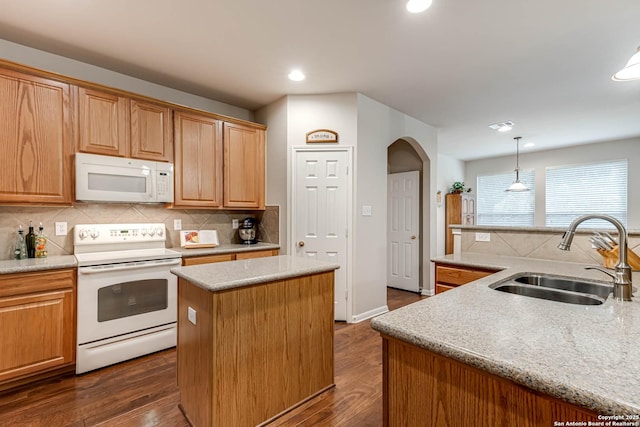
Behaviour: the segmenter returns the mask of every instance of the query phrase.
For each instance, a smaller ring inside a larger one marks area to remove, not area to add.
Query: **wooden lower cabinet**
[[[333,310],[334,272],[329,272],[214,292],[198,287],[181,278],[178,287],[178,315],[177,376],[180,393],[180,407],[192,426],[200,427],[223,426],[256,426],[311,398],[334,385]],[[188,309],[196,311],[196,324],[188,320]]]
[[[597,421],[597,414],[590,411],[527,388],[511,381],[387,336],[383,336],[383,425],[390,427],[434,426],[443,427],[476,427],[497,426],[544,427],[553,426],[555,422],[578,421]]]
[[[74,269],[65,269],[40,272],[0,275],[0,390],[46,376],[47,372],[74,371],[76,335],[76,275]]]
[[[445,264],[435,263],[435,293],[437,294],[471,282],[495,273],[497,270],[481,269]]]
[[[276,256],[280,254],[278,249],[269,250],[265,250],[225,254],[211,255],[206,255],[182,258],[182,265],[185,266],[196,265],[210,263],[223,262],[230,261],[263,257]]]

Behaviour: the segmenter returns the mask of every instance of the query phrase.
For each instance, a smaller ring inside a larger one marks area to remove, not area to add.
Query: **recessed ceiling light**
[[[297,70],[293,70],[288,74],[288,78],[293,81],[301,81],[305,79],[305,75],[299,70],[295,69]]]
[[[510,120],[503,122],[499,123],[495,123],[488,126],[492,129],[501,132],[505,132],[511,130],[515,124],[511,121]]]
[[[412,13],[419,13],[424,11],[430,7],[432,3],[432,0],[409,0],[406,5],[407,10]]]
[[[532,142],[529,142],[523,145],[524,148],[530,148],[535,146],[536,144]]]

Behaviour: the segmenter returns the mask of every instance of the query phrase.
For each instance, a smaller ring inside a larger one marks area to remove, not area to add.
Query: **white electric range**
[[[77,295],[77,340],[76,373],[81,373],[171,347],[176,346],[177,292],[177,278],[168,270],[181,264],[181,254],[165,248],[166,232],[165,225],[161,223],[148,224],[83,224],[74,226],[74,254],[78,262]]]

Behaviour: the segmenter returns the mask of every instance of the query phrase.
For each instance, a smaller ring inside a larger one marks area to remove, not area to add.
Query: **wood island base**
[[[180,407],[191,425],[198,427],[213,426],[255,426],[272,420],[326,390],[334,386],[333,310],[334,302],[334,271],[327,273],[314,274],[283,280],[217,291],[205,290],[180,277],[178,289],[178,333],[177,354],[178,384],[180,391]]]

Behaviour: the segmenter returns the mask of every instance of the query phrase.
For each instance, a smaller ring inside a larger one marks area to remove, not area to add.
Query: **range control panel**
[[[74,245],[108,244],[112,243],[139,242],[152,242],[165,241],[166,237],[166,229],[164,223],[146,223],[142,224],[79,224],[74,227]]]

